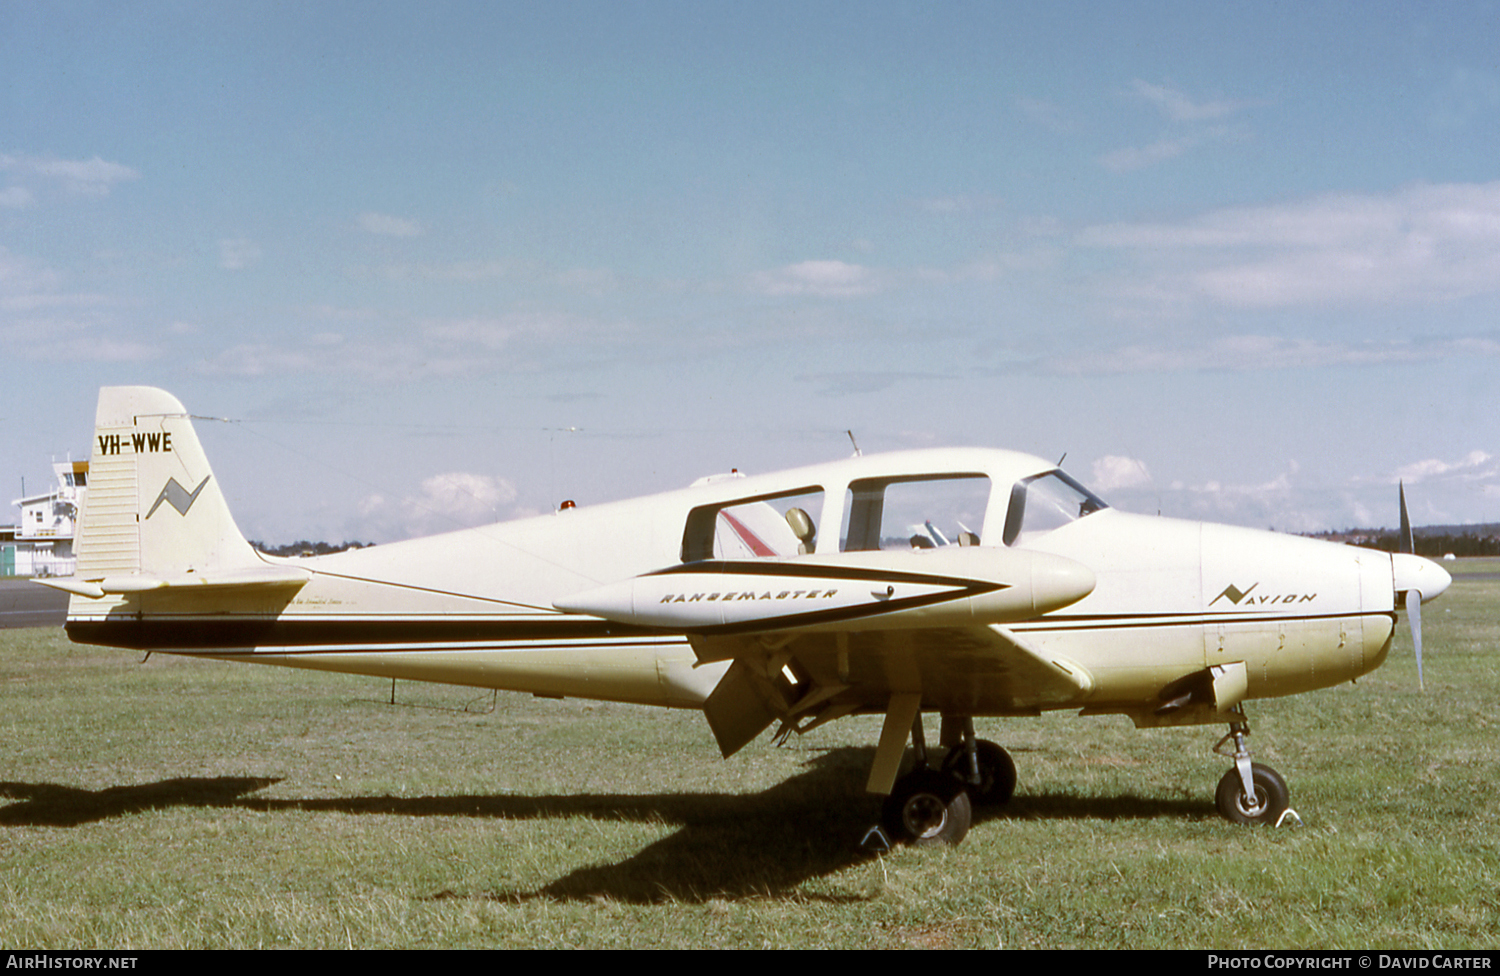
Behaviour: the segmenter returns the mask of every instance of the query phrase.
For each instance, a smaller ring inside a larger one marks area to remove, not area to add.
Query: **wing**
[[[1046,652],[1002,625],[961,628],[900,629],[791,635],[773,634],[689,637],[701,662],[732,660],[731,667],[706,703],[705,712],[724,756],[731,755],[778,719],[800,732],[851,713],[886,713],[894,695],[918,695],[919,707],[956,715],[1035,714],[1042,708],[1061,706],[1083,699],[1093,688],[1092,676],[1077,663]]]
[[[732,662],[705,704],[706,716],[726,758],[779,718],[789,730],[802,731],[849,714],[875,712],[887,716],[869,788],[888,793],[913,719],[924,708],[955,716],[1027,714],[1077,701],[1093,688],[1093,678],[1079,665],[1043,651],[1005,627],[1077,602],[1094,589],[1095,576],[1087,567],[1063,557],[1017,549],[948,546],[908,551],[859,551],[778,559],[692,561],[570,596],[553,603],[560,610],[685,633],[701,663]]]

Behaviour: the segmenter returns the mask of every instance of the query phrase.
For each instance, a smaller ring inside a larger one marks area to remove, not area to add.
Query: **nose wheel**
[[[1252,791],[1247,792],[1238,768],[1229,770],[1219,782],[1215,800],[1219,811],[1224,818],[1236,824],[1275,824],[1289,805],[1289,793],[1285,780],[1273,769],[1260,763],[1252,763]]]
[[[1277,824],[1289,807],[1289,791],[1285,780],[1271,767],[1252,761],[1246,741],[1250,733],[1248,723],[1242,719],[1230,723],[1230,731],[1215,747],[1215,753],[1232,755],[1235,764],[1220,780],[1216,793],[1216,803],[1219,813],[1232,823],[1248,825],[1261,824]],[[1224,747],[1232,742],[1234,753],[1226,753]]]

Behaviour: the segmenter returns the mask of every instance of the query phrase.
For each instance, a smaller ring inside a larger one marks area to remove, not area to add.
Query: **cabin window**
[[[1071,522],[1108,507],[1105,503],[1073,479],[1059,470],[1021,480],[1013,486],[1006,521],[1003,540],[1007,546],[1021,545]]]
[[[823,490],[819,486],[692,509],[683,537],[682,560],[688,562],[709,559],[731,560],[788,557],[814,551],[823,507]]]
[[[988,476],[967,474],[862,480],[852,482],[846,495],[845,515],[841,533],[841,550],[854,551],[930,548],[952,545],[978,545],[991,488]]]

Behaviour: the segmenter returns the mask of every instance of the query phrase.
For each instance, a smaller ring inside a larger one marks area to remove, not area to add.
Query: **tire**
[[[980,807],[1004,805],[1013,797],[1017,779],[1016,767],[1009,753],[997,744],[987,740],[976,740],[976,750],[981,783],[973,784],[967,782],[967,757],[964,745],[960,743],[951,748],[942,764],[942,771],[957,779],[968,792],[972,803]]]
[[[1248,825],[1276,823],[1289,806],[1289,790],[1284,780],[1273,768],[1257,763],[1252,763],[1252,778],[1256,793],[1253,803],[1245,797],[1238,769],[1232,767],[1220,781],[1216,795],[1216,802],[1220,814],[1232,823]]]
[[[972,810],[968,794],[961,784],[950,775],[924,768],[912,772],[898,780],[882,808],[882,825],[892,840],[922,846],[942,844],[957,845],[965,837],[972,822]]]

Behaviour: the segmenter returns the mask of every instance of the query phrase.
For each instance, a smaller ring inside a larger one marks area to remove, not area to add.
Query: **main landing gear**
[[[1229,821],[1239,824],[1277,824],[1289,807],[1289,792],[1285,780],[1274,769],[1259,763],[1252,763],[1246,740],[1250,734],[1247,720],[1241,715],[1229,725],[1230,731],[1215,746],[1215,753],[1232,756],[1235,764],[1220,781],[1216,793],[1216,804],[1221,815]],[[1224,747],[1231,742],[1234,750],[1231,754]]]
[[[912,770],[897,780],[882,807],[882,825],[889,838],[922,846],[960,843],[971,826],[973,807],[1003,804],[1010,799],[1016,784],[1016,769],[1008,753],[995,743],[975,738],[971,719],[962,719],[962,740],[950,748],[937,768],[930,766],[919,712],[911,730],[916,763]]]
[[[937,767],[930,764],[919,712],[910,731],[916,766],[896,781],[883,805],[881,823],[886,835],[892,840],[924,846],[939,844],[957,845],[971,827],[974,807],[1005,804],[1012,796],[1016,785],[1016,768],[1009,754],[996,743],[975,738],[971,719],[965,718],[953,727],[961,731],[962,739],[947,750]],[[1247,742],[1251,730],[1243,714],[1235,711],[1227,734],[1214,746],[1214,752],[1231,757],[1235,763],[1217,785],[1216,804],[1221,816],[1236,824],[1278,824],[1290,808],[1288,787],[1284,779],[1271,767],[1252,761]]]

